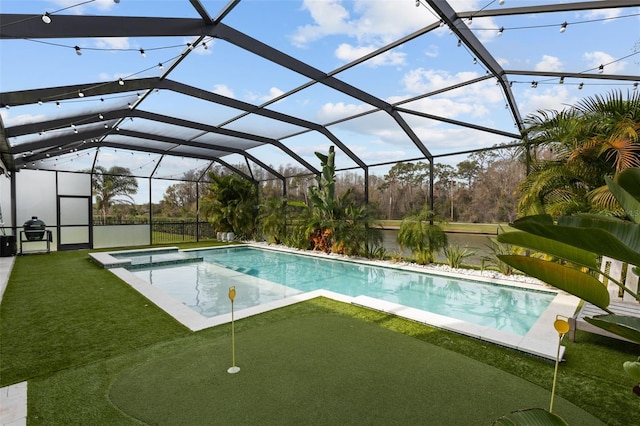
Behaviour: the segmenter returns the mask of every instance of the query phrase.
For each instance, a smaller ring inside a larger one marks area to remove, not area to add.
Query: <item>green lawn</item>
[[[506,230],[510,229],[507,223],[500,224],[490,223],[463,223],[450,222],[439,224],[446,232],[458,233],[483,234],[496,235],[499,227],[501,227]],[[382,220],[377,222],[383,227],[387,229],[398,229],[402,221],[400,220]]]
[[[282,424],[318,424],[355,423],[374,415],[378,424],[412,423],[419,418],[430,424],[484,424],[508,410],[536,406],[547,407],[554,364],[496,346],[373,311],[324,299],[316,299],[236,322],[237,357],[241,372],[234,376],[225,373],[230,364],[230,328],[227,324],[193,334],[114,276],[90,262],[86,251],[19,256],[0,307],[0,385],[29,380],[29,424],[136,424],[134,417],[149,423],[185,424],[183,416],[211,425],[224,413],[224,424],[255,423],[256,419]],[[572,403],[609,425],[640,424],[639,399],[630,392],[633,384],[620,368],[623,361],[637,358],[638,346],[580,333],[576,344],[567,342],[566,362],[560,366],[556,406],[571,424],[594,424],[592,418],[574,407]]]

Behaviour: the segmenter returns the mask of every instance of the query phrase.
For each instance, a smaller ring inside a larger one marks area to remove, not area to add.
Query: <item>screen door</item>
[[[90,196],[58,196],[58,216],[59,220],[58,225],[58,250],[71,250],[92,248],[92,229],[91,213],[92,205]]]

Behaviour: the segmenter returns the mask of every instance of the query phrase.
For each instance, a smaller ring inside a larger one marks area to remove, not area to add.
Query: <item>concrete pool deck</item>
[[[21,426],[27,424],[27,382],[21,382],[6,387],[0,388],[0,425],[5,426]],[[0,257],[0,301],[2,300],[14,263],[16,257]]]
[[[347,259],[354,262],[375,266],[385,266],[417,272],[439,275],[548,292],[556,294],[552,302],[524,336],[504,332],[488,326],[481,326],[460,320],[406,306],[365,296],[352,297],[325,290],[319,290],[303,293],[298,292],[288,296],[283,288],[284,297],[279,300],[235,311],[234,318],[241,319],[318,297],[325,297],[338,301],[352,304],[408,319],[431,326],[454,332],[554,361],[558,352],[559,337],[553,326],[557,316],[572,318],[581,299],[542,284],[520,282],[492,277],[474,276],[409,265],[401,265],[385,262],[356,259]],[[127,259],[115,258],[104,252],[90,254],[94,261],[101,264],[131,286],[192,331],[196,331],[231,322],[231,313],[208,318],[202,315],[137,276],[123,267]],[[250,246],[300,254],[299,250],[255,244],[246,244]],[[214,273],[224,274],[231,279],[246,275],[219,267]],[[341,257],[319,253],[303,252],[307,255],[336,259]],[[560,349],[561,360],[565,349],[563,345]],[[257,286],[261,280],[252,276]]]

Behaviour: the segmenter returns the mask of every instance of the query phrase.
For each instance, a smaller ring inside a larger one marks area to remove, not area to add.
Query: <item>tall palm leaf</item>
[[[604,181],[605,176],[615,177],[626,169],[640,166],[640,145],[637,137],[640,127],[640,95],[632,93],[625,98],[620,91],[603,96],[599,95],[587,98],[566,110],[560,111],[540,111],[524,120],[527,126],[526,137],[537,152],[545,151],[552,154],[552,160],[538,159],[533,166],[533,171],[519,187],[520,199],[519,212],[523,214],[546,212],[555,216],[570,214],[580,211],[619,215],[621,210],[614,197],[609,193]]]

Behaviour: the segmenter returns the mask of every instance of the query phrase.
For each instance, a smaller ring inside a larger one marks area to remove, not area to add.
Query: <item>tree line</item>
[[[640,166],[637,138],[640,100],[637,92],[628,93],[626,97],[620,92],[613,92],[608,95],[586,98],[570,108],[560,111],[541,111],[526,118],[527,128],[521,148],[507,145],[473,153],[457,164],[435,163],[433,178],[433,213],[451,222],[494,223],[511,222],[518,217],[531,213],[547,212],[555,216],[581,211],[616,214],[615,200],[606,189],[604,176],[614,176],[627,168]],[[384,175],[370,174],[368,192],[369,198],[367,207],[375,218],[397,220],[420,212],[425,204],[429,204],[430,166],[426,161],[396,163]],[[214,180],[210,176],[228,176],[229,170],[214,164],[205,180],[196,183],[197,176],[202,176],[203,170],[191,170],[184,173],[183,181],[169,186],[160,202],[151,206],[155,217],[195,219],[198,212],[199,201],[207,198]],[[107,216],[115,212],[119,216],[148,214],[148,206],[136,206],[131,197],[137,190],[137,181],[128,175],[126,168],[118,167],[107,170],[98,167],[93,176],[96,215]],[[316,177],[303,168],[287,164],[275,168],[281,175],[287,176],[285,196],[281,182],[259,167],[251,171],[246,164],[237,168],[255,177],[257,191],[255,203],[259,205],[282,199],[310,204],[309,192],[316,182]],[[350,170],[336,171],[334,184],[337,196],[349,192],[351,200],[358,205],[365,204],[364,174]]]

